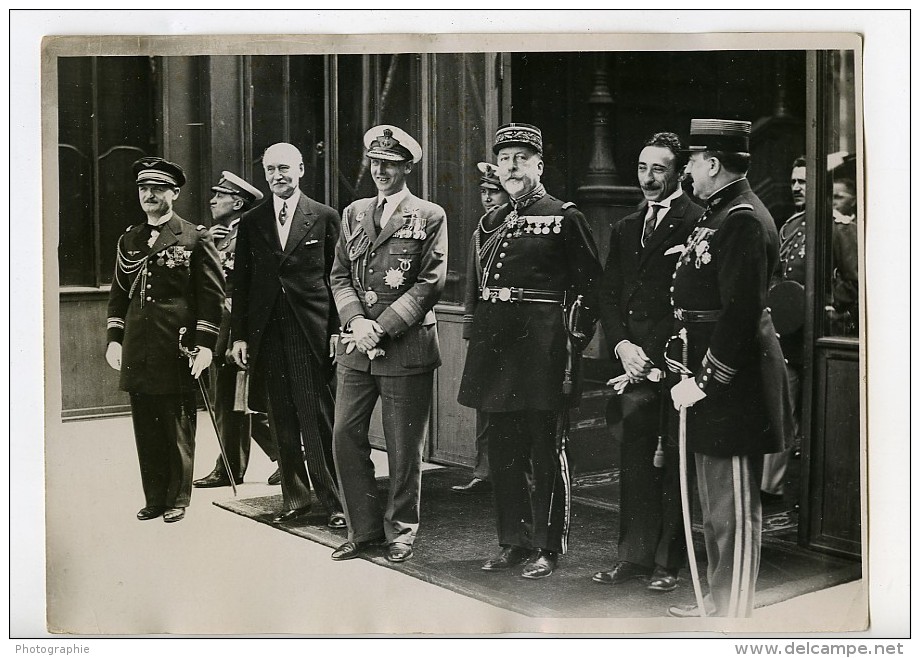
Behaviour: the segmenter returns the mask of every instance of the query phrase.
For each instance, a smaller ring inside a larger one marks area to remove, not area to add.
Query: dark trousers
[[[556,450],[556,437],[559,412],[527,410],[518,412],[489,412],[488,447],[499,540],[500,545],[540,548],[562,553],[566,552],[570,513],[570,474],[566,449]]]
[[[269,427],[267,414],[263,412],[255,412],[248,414],[241,411],[234,411],[234,404],[238,369],[232,362],[209,368],[211,379],[211,394],[215,415],[233,478],[238,482],[242,481],[248,466],[252,438],[256,442],[270,459],[274,462],[278,460],[278,449]],[[216,472],[225,472],[226,469],[219,454],[215,466]]]
[[[488,429],[489,425],[488,412],[476,410],[476,458],[473,472],[473,476],[482,480],[490,480],[489,458],[488,451]]]
[[[329,513],[341,512],[332,449],[332,431],[333,399],[328,383],[285,297],[281,295],[264,334],[259,358],[268,396],[268,415],[270,428],[277,444],[284,510],[309,507],[311,503],[310,488],[311,481],[317,497]]]
[[[131,393],[130,398],[137,451],[146,506],[183,508],[189,505],[191,495],[197,413],[194,391],[182,394],[151,394]]]
[[[661,400],[656,391],[645,398],[630,417],[624,420],[621,442],[620,479],[620,524],[617,560],[634,563],[650,569],[657,565],[672,570],[682,567],[686,562],[686,545],[683,527],[680,491],[678,448],[676,444],[663,440],[664,464],[662,468],[655,467],[654,458],[661,426],[660,415]],[[643,384],[634,386],[653,386]]]
[[[407,376],[378,376],[339,365],[334,436],[334,451],[348,527],[349,541],[361,542],[383,538],[389,543],[414,544],[419,524],[422,450],[428,427],[433,389],[433,371]],[[371,415],[378,399],[380,399],[389,470],[389,490],[384,512],[377,486],[368,437]]]

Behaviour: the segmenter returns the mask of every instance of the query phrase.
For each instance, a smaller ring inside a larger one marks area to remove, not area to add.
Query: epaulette
[[[576,207],[576,206],[575,202],[574,202],[568,201],[570,202],[565,202],[561,207],[561,209],[565,210],[572,207]]]
[[[749,210],[753,211],[754,207],[750,204],[740,204],[733,207],[728,210],[727,213],[731,213],[737,210]]]
[[[130,225],[125,229],[125,233],[127,233],[131,231],[133,229],[141,225],[138,225],[140,224],[136,225]]]

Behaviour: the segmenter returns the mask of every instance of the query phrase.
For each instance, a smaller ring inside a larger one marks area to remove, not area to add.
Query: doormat
[[[594,572],[610,569],[616,561],[617,512],[608,505],[591,504],[584,496],[573,497],[568,554],[560,557],[558,569],[550,578],[534,581],[520,578],[520,567],[509,572],[490,573],[481,571],[480,565],[498,551],[491,495],[457,495],[449,487],[469,481],[469,469],[445,468],[423,471],[420,528],[411,561],[395,564],[386,561],[382,548],[361,558],[466,596],[531,617],[568,618],[633,618],[666,616],[668,606],[695,602],[688,569],[682,570],[678,589],[669,593],[651,592],[639,580],[613,587],[591,582]],[[804,550],[793,543],[764,538],[756,603],[760,607],[857,579],[861,576],[860,563]],[[216,506],[326,546],[331,550],[345,541],[345,532],[327,529],[325,513],[283,525],[271,525],[271,518],[281,510],[281,495],[215,502]],[[381,489],[386,490],[386,478],[377,480]],[[700,563],[700,574],[705,574],[705,563]]]

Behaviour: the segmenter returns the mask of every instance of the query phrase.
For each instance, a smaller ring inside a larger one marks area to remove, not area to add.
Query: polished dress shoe
[[[279,514],[272,519],[272,524],[279,524],[288,522],[299,518],[306,515],[310,512],[311,509],[308,505],[307,507],[297,508],[285,511]]]
[[[331,514],[328,520],[327,527],[335,529],[343,529],[347,528],[347,524],[346,519],[344,513],[340,512],[336,512]]]
[[[622,561],[617,563],[613,569],[609,571],[595,573],[591,580],[602,584],[613,585],[621,584],[636,579],[646,579],[651,575],[652,569],[630,562]]]
[[[701,616],[698,606],[694,604],[686,605],[670,606],[667,611],[669,616],[679,618],[697,618]],[[707,605],[707,616],[713,616],[715,612],[711,605]]]
[[[474,477],[472,480],[465,484],[452,486],[450,491],[461,494],[475,494],[492,492],[492,485],[490,481]]]
[[[216,469],[203,478],[193,481],[193,486],[197,488],[212,488],[230,486],[231,483],[229,478],[223,469]],[[239,484],[243,483],[241,478],[234,482],[235,484]]]
[[[337,561],[342,561],[356,558],[360,556],[373,546],[379,543],[379,539],[374,541],[356,542],[348,541],[338,547],[331,555],[331,559]]]
[[[172,523],[177,522],[183,519],[185,515],[185,508],[167,508],[163,514],[164,522],[168,523]]]
[[[138,511],[137,515],[137,519],[142,521],[156,518],[164,514],[165,508],[158,506],[147,506]]]
[[[521,576],[526,579],[541,579],[552,575],[557,566],[558,554],[557,552],[544,549],[539,549],[530,561],[526,563],[522,571]]]
[[[678,569],[669,569],[656,565],[655,569],[650,578],[647,589],[654,591],[669,592],[677,588],[678,584]]]
[[[282,477],[281,472],[279,467],[270,475],[267,481],[268,485],[280,485]]]
[[[502,548],[501,552],[495,557],[489,560],[482,565],[481,569],[485,571],[504,571],[525,561],[531,552],[529,549],[517,546],[507,546]]]
[[[391,562],[396,563],[404,562],[410,559],[413,555],[413,551],[412,546],[400,543],[393,543],[388,546],[387,550],[386,559]]]

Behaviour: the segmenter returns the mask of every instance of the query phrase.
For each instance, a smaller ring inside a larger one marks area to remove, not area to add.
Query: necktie
[[[645,221],[641,243],[644,248],[648,240],[654,232],[658,215],[664,206],[660,204],[650,204],[650,211]]]
[[[279,213],[278,219],[281,226],[284,226],[287,220],[287,211],[286,202],[282,202],[282,207]]]
[[[379,234],[382,229],[382,225],[381,223],[383,211],[387,201],[385,197],[381,202],[376,208],[373,217],[375,227],[378,233]]]

